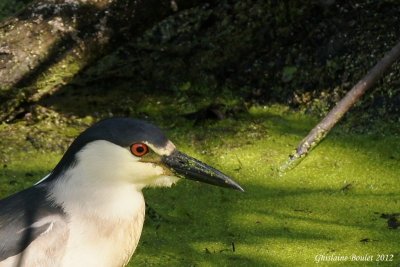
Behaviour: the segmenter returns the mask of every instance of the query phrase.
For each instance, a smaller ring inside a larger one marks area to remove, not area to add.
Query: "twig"
[[[304,157],[316,146],[320,143],[329,132],[343,116],[359,99],[363,95],[367,89],[371,88],[374,84],[383,74],[397,59],[400,55],[400,42],[399,42],[385,55],[383,59],[376,64],[350,91],[346,94],[326,116],[321,122],[316,125],[300,143],[295,151],[290,155],[288,160],[281,166],[280,171],[286,171],[292,169],[299,164]]]

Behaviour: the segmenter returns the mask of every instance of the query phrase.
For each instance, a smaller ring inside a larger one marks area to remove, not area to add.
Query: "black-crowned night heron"
[[[144,220],[145,204],[142,192],[143,187],[157,187],[170,186],[182,177],[219,186],[231,188],[244,191],[239,185],[223,173],[201,162],[178,151],[172,142],[168,140],[160,129],[143,121],[125,118],[115,118],[101,121],[89,128],[77,137],[51,173],[35,185],[0,201],[0,266],[52,267],[56,266],[71,267],[83,266],[88,267],[102,267],[123,266],[127,264],[137,245],[140,237]]]

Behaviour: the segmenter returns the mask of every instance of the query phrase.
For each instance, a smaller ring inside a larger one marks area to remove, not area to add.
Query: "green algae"
[[[395,134],[380,135],[376,133],[362,134],[347,133],[345,127],[336,129],[293,170],[280,177],[276,170],[295,146],[315,123],[316,119],[290,110],[281,106],[251,107],[248,113],[241,113],[237,117],[214,122],[206,122],[198,127],[183,119],[176,120],[174,126],[167,129],[167,134],[180,150],[213,166],[233,177],[245,189],[245,193],[184,180],[172,188],[146,189],[144,193],[147,202],[162,219],[158,220],[147,218],[138,249],[128,266],[314,266],[318,256],[374,256],[374,262],[351,261],[318,263],[323,266],[366,266],[373,265],[396,266],[400,265],[400,229],[389,229],[381,214],[399,213],[400,209],[400,189],[398,185],[400,154],[400,137]],[[31,125],[25,122],[0,126],[2,156],[0,170],[0,197],[5,196],[32,185],[52,169],[73,137],[86,127],[93,119],[76,119],[75,123],[59,120],[49,115],[44,120]],[[34,136],[44,131],[51,144],[45,145],[47,138],[38,138],[36,145],[25,139],[29,135]],[[377,255],[394,255],[391,262],[375,262]]]

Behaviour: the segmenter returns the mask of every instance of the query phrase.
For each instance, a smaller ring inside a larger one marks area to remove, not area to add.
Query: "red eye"
[[[138,157],[142,157],[143,156],[149,152],[148,146],[146,144],[140,143],[136,143],[132,145],[131,145],[130,149],[132,154]]]

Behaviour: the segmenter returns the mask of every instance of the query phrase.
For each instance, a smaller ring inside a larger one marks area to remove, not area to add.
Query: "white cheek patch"
[[[156,179],[155,178],[164,174],[164,172],[163,168],[153,163],[146,163],[139,162],[131,164],[131,168],[129,176],[135,181],[139,183],[143,181]]]
[[[176,148],[174,144],[170,141],[168,141],[166,145],[164,147],[160,148],[156,147],[153,145],[145,141],[144,143],[147,145],[155,152],[159,155],[166,156],[170,155]]]

